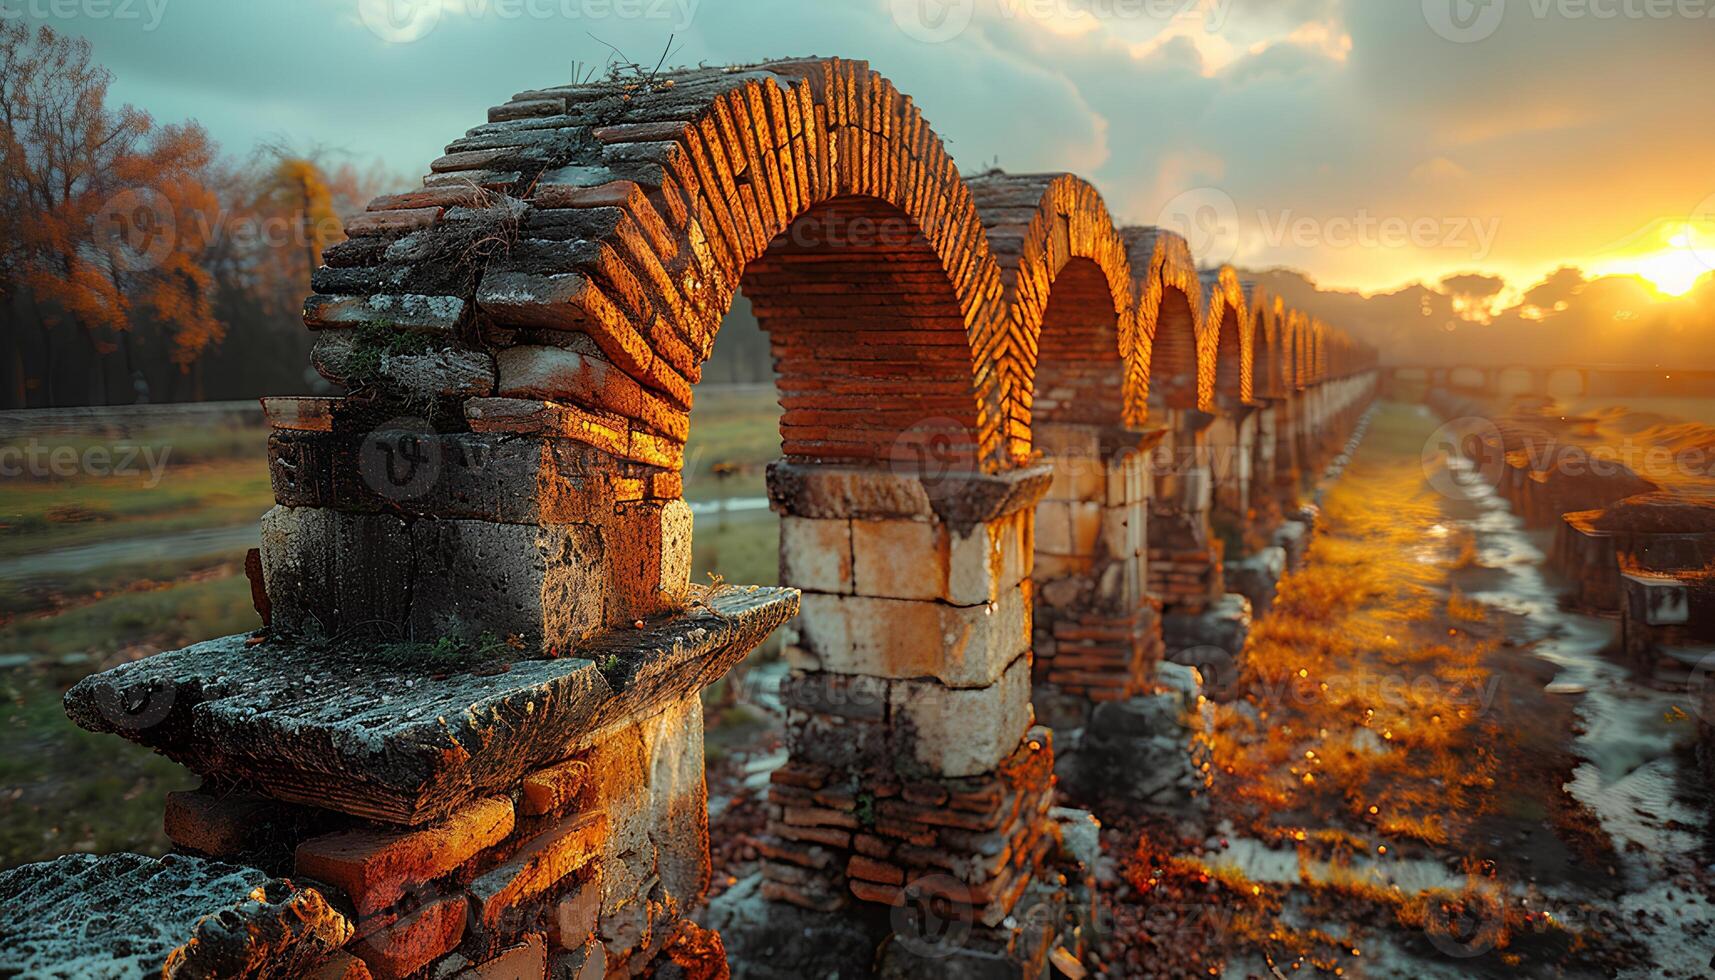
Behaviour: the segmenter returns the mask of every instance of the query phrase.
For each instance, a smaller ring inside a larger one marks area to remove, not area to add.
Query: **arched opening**
[[[1190,297],[1175,287],[1163,290],[1150,356],[1150,419],[1166,433],[1151,458],[1153,493],[1150,503],[1148,574],[1149,590],[1162,598],[1167,610],[1202,609],[1223,591],[1218,557],[1213,550],[1209,518],[1212,502],[1212,484],[1206,458],[1208,423],[1213,419],[1199,411],[1199,359],[1196,318]]]
[[[1223,311],[1218,328],[1218,347],[1217,351],[1215,389],[1218,407],[1224,412],[1237,409],[1243,402],[1242,377],[1243,372],[1242,325],[1242,311],[1228,307]]]
[[[1189,298],[1180,290],[1169,286],[1163,291],[1151,348],[1149,364],[1149,401],[1153,416],[1156,410],[1196,409],[1198,405],[1198,351],[1195,316]]]
[[[1465,366],[1452,369],[1449,376],[1449,384],[1452,388],[1473,391],[1481,391],[1487,389],[1489,382],[1487,371],[1481,368]]]
[[[872,197],[847,195],[818,204],[792,221],[742,273],[738,281],[768,339],[777,377],[781,458],[769,466],[768,495],[780,521],[779,580],[800,591],[800,611],[783,645],[787,671],[780,684],[788,758],[770,782],[762,896],[815,909],[854,899],[871,907],[897,905],[905,884],[947,872],[910,843],[932,841],[927,852],[964,855],[968,847],[927,820],[904,814],[861,850],[850,830],[869,818],[884,786],[982,783],[1021,812],[1045,813],[1053,755],[1044,739],[1031,739],[1029,570],[1032,511],[1006,505],[1007,475],[979,476],[979,376],[967,330],[969,318],[942,258],[913,218],[898,207]],[[1026,853],[1044,829],[1042,821],[1005,823],[998,814],[976,829]],[[969,897],[999,892],[1014,870],[971,861],[957,875]],[[965,489],[986,478],[1000,501]],[[1038,768],[1016,779],[1012,768],[1029,760]]]
[[[1214,486],[1214,528],[1217,535],[1227,542],[1229,554],[1250,550],[1243,541],[1249,518],[1251,461],[1249,454],[1255,444],[1255,419],[1245,406],[1244,369],[1243,311],[1230,303],[1215,299],[1210,304],[1216,315],[1215,390],[1215,419],[1209,428],[1207,457]]]
[[[1040,435],[1044,426],[1068,425],[1113,425],[1124,417],[1124,366],[1118,347],[1118,317],[1111,288],[1101,268],[1090,259],[1074,258],[1063,267],[1053,284],[1040,335],[1032,418]]]
[[[769,336],[780,394],[782,455],[795,462],[827,462],[876,467],[893,463],[915,464],[923,452],[935,461],[967,470],[975,467],[978,435],[971,356],[963,312],[942,263],[914,221],[890,204],[873,198],[846,196],[820,204],[795,220],[743,273],[741,285],[762,328]]]
[[[1136,433],[1123,429],[1126,362],[1119,349],[1119,312],[1109,280],[1095,261],[1074,257],[1061,270],[1053,282],[1040,333],[1033,414],[1034,444],[1054,467],[1054,482],[1036,509],[1034,563],[1034,676],[1038,712],[1056,729],[1083,729],[1092,703],[1129,696],[1139,690],[1148,662],[1142,641],[1151,634],[1142,616],[1146,513],[1146,495]]]
[[[1552,397],[1563,399],[1583,397],[1587,392],[1587,376],[1581,369],[1568,367],[1554,368],[1548,373],[1545,384],[1545,393]]]
[[[1514,366],[1501,369],[1496,373],[1495,380],[1496,393],[1505,396],[1514,396],[1540,394],[1536,389],[1535,373],[1526,367]]]

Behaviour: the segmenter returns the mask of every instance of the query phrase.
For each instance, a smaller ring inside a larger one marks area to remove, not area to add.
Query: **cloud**
[[[1466,273],[1444,277],[1441,281],[1442,291],[1450,296],[1483,299],[1491,298],[1499,294],[1507,283],[1502,277],[1478,273]]]
[[[637,60],[652,60],[675,32],[676,62],[719,64],[816,53],[866,58],[918,101],[964,170],[980,169],[997,156],[1008,170],[1073,170],[1093,179],[1118,217],[1147,224],[1180,192],[1213,183],[1237,204],[1247,264],[1306,268],[1322,282],[1376,288],[1460,272],[1475,256],[1456,247],[1335,248],[1271,242],[1259,231],[1270,215],[1333,222],[1361,213],[1403,221],[1461,219],[1501,230],[1485,265],[1518,281],[1532,281],[1565,263],[1584,265],[1604,247],[1715,194],[1715,178],[1697,162],[1715,158],[1715,127],[1689,124],[1708,117],[1708,24],[1645,18],[1535,17],[1532,4],[1510,3],[1499,31],[1480,43],[1456,44],[1434,34],[1417,4],[1360,0],[1203,0],[1183,16],[1148,16],[1163,5],[1059,2],[1065,9],[1143,13],[1060,16],[1052,26],[1024,12],[1034,0],[977,0],[972,24],[946,43],[928,44],[898,29],[891,0],[668,0],[660,7],[693,10],[691,22],[591,15],[629,6],[601,0],[527,3],[464,0],[419,41],[390,45],[354,15],[358,0],[176,0],[155,32],[116,20],[68,18],[55,25],[88,36],[119,79],[113,93],[167,120],[197,117],[234,154],[269,136],[326,144],[413,174],[512,92],[571,80],[574,62],[601,64],[610,44]]]

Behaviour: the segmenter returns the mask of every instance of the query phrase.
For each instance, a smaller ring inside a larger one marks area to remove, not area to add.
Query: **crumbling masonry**
[[[1221,271],[1200,278],[1185,241],[1159,229],[1115,228],[1096,190],[1073,175],[962,177],[912,101],[861,62],[823,59],[677,72],[521,93],[448,147],[418,190],[375,200],[328,253],[305,310],[319,371],[351,392],[341,399],[269,399],[270,462],[278,505],[264,520],[256,592],[266,629],[144,659],[83,681],[66,698],[77,723],[152,746],[204,776],[204,789],[171,800],[166,825],[181,853],[163,861],[75,858],[0,875],[0,890],[61,911],[56,929],[79,930],[75,900],[155,880],[151,932],[112,956],[175,976],[724,976],[721,939],[690,923],[710,876],[699,692],[789,619],[788,762],[773,775],[764,895],[829,923],[930,899],[955,909],[973,931],[962,952],[1007,976],[1045,976],[1049,954],[1077,958],[1088,938],[1089,817],[1052,809],[1055,741],[1033,712],[1032,695],[1088,706],[1149,692],[1162,650],[1161,607],[1193,615],[1226,596],[1216,506],[1264,534],[1370,398],[1373,353]],[[741,286],[773,344],[783,419],[768,491],[782,522],[781,589],[690,584],[691,519],[679,483],[693,390],[722,318]],[[15,938],[0,963],[51,976],[67,947],[51,932]],[[947,964],[889,950],[881,969],[896,975],[944,975]]]

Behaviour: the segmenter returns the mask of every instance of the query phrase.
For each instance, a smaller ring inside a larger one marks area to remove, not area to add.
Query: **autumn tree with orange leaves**
[[[8,337],[4,405],[125,404],[147,396],[172,400],[203,397],[205,374],[218,377],[216,398],[297,389],[308,346],[296,316],[323,249],[343,238],[341,217],[389,186],[386,175],[342,166],[329,173],[318,150],[300,154],[281,144],[262,147],[244,166],[227,163],[199,124],[159,125],[137,108],[107,105],[111,74],[91,60],[90,44],[43,27],[34,31],[15,21],[0,20],[0,180],[5,200],[0,229],[10,247],[0,251],[0,308]]]

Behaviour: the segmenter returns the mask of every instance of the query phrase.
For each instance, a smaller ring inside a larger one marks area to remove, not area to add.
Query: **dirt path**
[[[1259,626],[1243,664],[1242,699],[1214,711],[1215,789],[1203,806],[1182,814],[1109,814],[1105,843],[1118,862],[1108,887],[1117,909],[1105,976],[1584,977],[1697,977],[1709,975],[1715,948],[1715,911],[1709,901],[1710,822],[1706,795],[1686,776],[1675,746],[1691,733],[1680,695],[1652,690],[1606,657],[1614,625],[1560,612],[1541,570],[1542,554],[1499,500],[1487,495],[1439,494],[1425,479],[1419,451],[1435,423],[1411,408],[1384,409],[1357,459],[1325,500],[1324,525],[1307,568],[1287,581],[1273,615]]]

